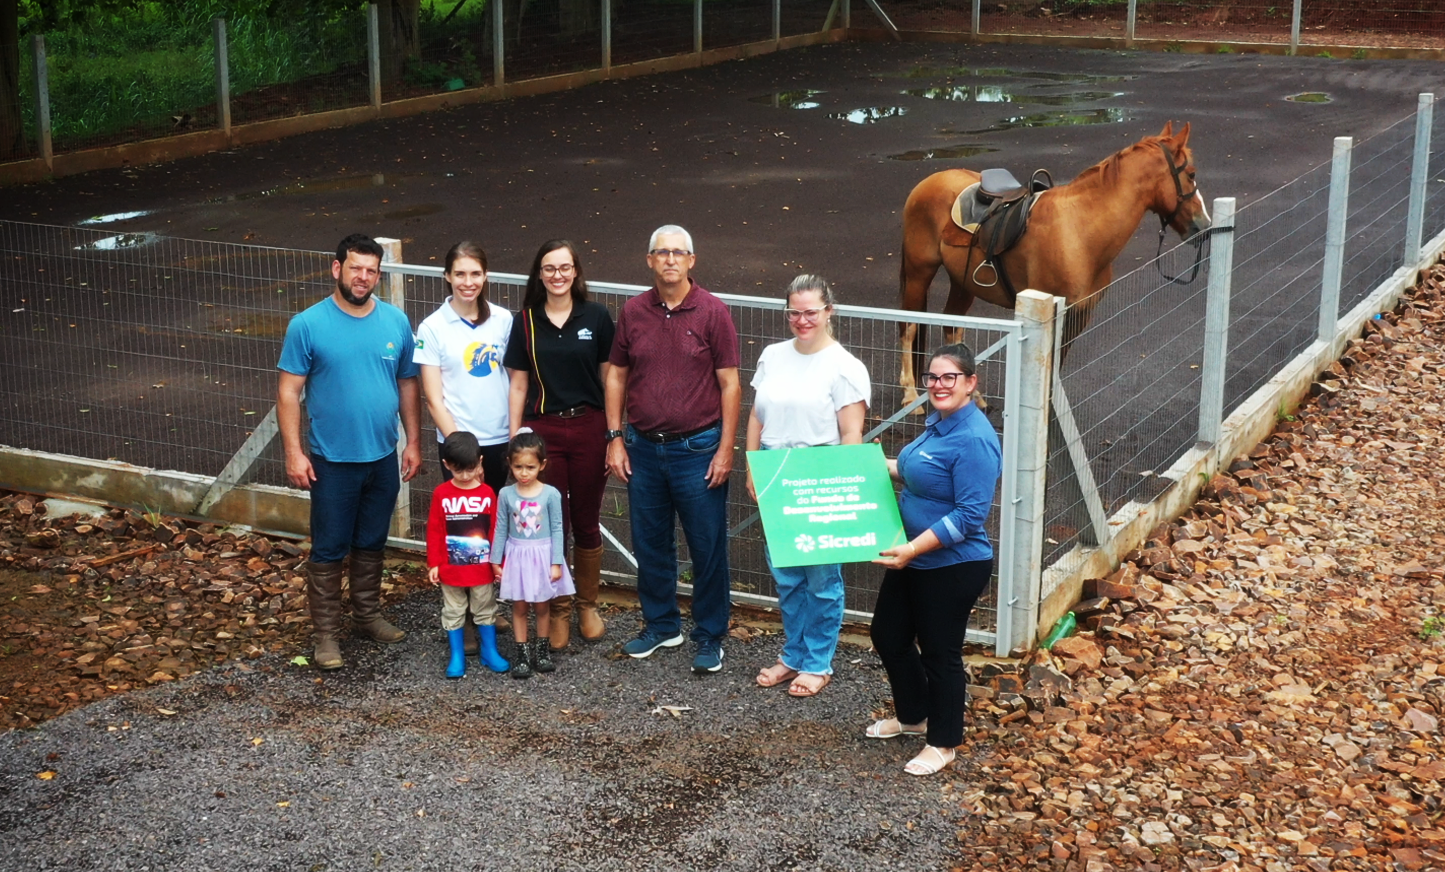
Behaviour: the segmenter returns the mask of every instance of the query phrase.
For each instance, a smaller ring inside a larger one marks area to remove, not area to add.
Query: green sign
[[[906,542],[894,491],[880,444],[868,444],[751,451],[747,455],[771,559],[775,566],[788,567],[871,561],[884,550]]]

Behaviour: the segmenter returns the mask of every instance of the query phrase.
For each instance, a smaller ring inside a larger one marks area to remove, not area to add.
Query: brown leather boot
[[[405,638],[406,634],[383,617],[381,611],[381,584],[384,559],[384,551],[372,551],[352,550],[350,556],[350,582],[354,629],[378,642],[395,643]]]
[[[605,635],[605,624],[598,611],[598,601],[601,564],[604,546],[588,549],[574,548],[574,581],[576,588],[579,633],[586,641],[597,641]]]
[[[341,620],[341,585],[344,563],[340,561],[329,563],[316,563],[308,560],[305,565],[308,581],[308,605],[314,628],[314,640],[313,663],[321,670],[333,670],[341,668],[344,664],[339,649],[338,637]]]
[[[468,657],[477,655],[480,649],[477,628],[469,611],[464,614],[463,637],[463,652]]]
[[[573,597],[569,595],[556,597],[550,601],[550,614],[549,643],[552,651],[561,651],[567,647],[570,639],[570,631]]]

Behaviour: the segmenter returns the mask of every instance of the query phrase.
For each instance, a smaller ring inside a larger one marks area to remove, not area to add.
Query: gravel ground
[[[346,643],[347,669],[325,676],[274,658],[241,663],[76,710],[32,730],[1,736],[0,868],[90,870],[187,869],[629,869],[942,869],[947,863],[959,813],[948,781],[910,778],[900,768],[917,744],[864,740],[861,729],[888,696],[881,668],[873,653],[845,647],[834,683],[816,699],[800,700],[752,686],[752,675],[776,656],[777,637],[728,642],[724,672],[700,678],[690,674],[690,645],[635,662],[615,647],[639,628],[638,612],[613,613],[608,642],[585,646],[575,640],[554,674],[520,682],[473,667],[461,681],[447,681],[433,594],[414,595],[393,611],[410,637],[391,648],[358,641]]]

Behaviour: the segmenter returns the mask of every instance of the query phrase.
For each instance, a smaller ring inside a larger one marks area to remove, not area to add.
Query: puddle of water
[[[442,204],[434,203],[430,204],[422,204],[395,210],[383,213],[383,219],[396,220],[407,218],[416,217],[434,214],[444,211],[446,207]]]
[[[907,78],[993,78],[1002,77],[1040,80],[1050,82],[1086,85],[1124,82],[1136,79],[1137,75],[1098,75],[1041,71],[1032,71],[1003,68],[941,67],[919,66],[903,74]]]
[[[1321,104],[1332,102],[1332,99],[1328,94],[1317,92],[1306,92],[1288,96],[1284,99],[1291,102]]]
[[[962,135],[975,135],[1021,128],[1076,126],[1125,122],[1132,119],[1125,110],[1118,108],[1102,108],[1075,112],[1052,112],[1010,116],[1002,119],[990,127],[971,130],[945,130],[940,132],[945,134]]]
[[[842,120],[858,124],[867,124],[876,123],[887,119],[901,117],[907,114],[907,108],[900,106],[889,106],[887,107],[867,107],[840,113],[829,113],[828,117],[833,119]]]
[[[102,238],[89,243],[75,246],[73,250],[84,251],[113,251],[140,247],[154,243],[158,239],[155,232],[146,231],[141,232],[116,235]]]
[[[1125,92],[1109,91],[1088,91],[1066,94],[1030,94],[1013,91],[1002,86],[986,85],[957,85],[903,90],[903,94],[931,99],[955,102],[1006,103],[1029,105],[1068,106],[1120,97]]]
[[[927,149],[919,149],[897,154],[889,155],[889,159],[903,161],[921,161],[943,159],[956,159],[970,157],[986,153],[998,151],[999,149],[985,146],[963,145]]]
[[[78,222],[78,226],[108,224],[128,220],[152,214],[153,210],[142,210],[138,211],[122,212],[96,216]]]
[[[820,90],[804,89],[802,90],[779,91],[749,98],[749,102],[764,104],[777,108],[802,109],[812,109],[819,108],[820,104],[812,98],[826,92]]]

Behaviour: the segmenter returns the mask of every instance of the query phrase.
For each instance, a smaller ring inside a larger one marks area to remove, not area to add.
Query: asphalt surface
[[[1045,166],[1061,181],[1171,121],[1190,123],[1204,197],[1234,196],[1243,206],[1329,159],[1333,136],[1368,137],[1413,112],[1418,94],[1439,87],[1439,65],[1434,62],[1088,51],[1040,47],[855,44],[807,48],[697,70],[597,84],[570,92],[492,103],[313,134],[162,165],[118,169],[4,190],[5,215],[16,220],[66,224],[132,211],[145,214],[97,227],[322,251],[352,230],[406,239],[407,259],[426,263],[462,237],[482,241],[496,271],[525,272],[539,243],[556,235],[582,242],[591,279],[647,283],[643,254],[652,228],[679,222],[693,231],[699,254],[696,276],[715,291],[774,294],[802,268],[834,279],[845,302],[896,305],[899,209],[910,188],[928,173],[951,166],[1005,165],[1020,176]],[[914,161],[889,157],[956,145],[997,149],[974,158]],[[1153,228],[1148,223],[1118,263],[1120,273],[1154,251]],[[809,109],[774,108],[772,94],[816,90]],[[903,94],[906,89],[958,87],[963,101]],[[1284,98],[1300,92],[1326,92],[1330,104],[1293,103]],[[1073,120],[1064,126],[1033,126],[1061,114]]]

